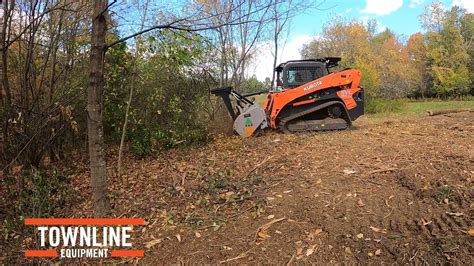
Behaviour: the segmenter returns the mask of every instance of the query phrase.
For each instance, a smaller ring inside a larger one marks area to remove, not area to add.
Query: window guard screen
[[[294,66],[296,67],[290,67],[287,71],[287,80],[289,84],[296,83],[306,83],[312,81],[321,77],[325,75],[324,74],[322,68],[318,66],[304,66],[298,67]]]

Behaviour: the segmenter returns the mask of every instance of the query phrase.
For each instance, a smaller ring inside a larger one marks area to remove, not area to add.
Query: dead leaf
[[[474,228],[472,228],[468,230],[468,234],[472,236],[474,236]]]
[[[219,196],[223,199],[228,200],[232,198],[236,193],[232,191],[228,191],[228,192],[223,193]]]
[[[268,231],[262,230],[258,232],[258,236],[260,240],[264,240],[270,237],[268,233],[266,232]]]
[[[323,232],[323,230],[321,229],[318,229],[314,230],[315,231],[309,233],[308,236],[308,240],[312,241],[316,236]]]
[[[358,202],[358,206],[361,207],[365,206],[365,205],[362,200],[362,199],[359,198]]]
[[[314,253],[316,246],[317,245],[314,245],[310,247],[306,250],[306,254],[304,255],[309,256]]]
[[[296,255],[301,255],[303,251],[303,248],[299,246],[297,247],[296,248]]]
[[[292,190],[288,190],[286,191],[282,192],[286,194],[293,192],[292,191]]]
[[[196,238],[200,238],[201,236],[201,235],[197,230],[195,233]]]
[[[181,243],[181,236],[178,234],[177,233],[176,237],[179,243],[180,241]]]
[[[268,214],[267,219],[272,219],[276,216],[274,215],[269,215]]]
[[[148,249],[156,245],[156,244],[160,244],[158,243],[162,242],[162,239],[155,239],[150,241],[146,243],[145,242],[145,247]]]
[[[359,235],[358,233],[356,237],[359,239],[362,239],[364,236],[362,233],[359,233]]]
[[[344,174],[349,175],[356,173],[356,171],[351,169],[344,169],[343,172]]]
[[[350,254],[352,254],[352,251],[350,247],[345,247],[345,253]]]
[[[371,257],[375,255],[371,252],[368,252],[368,256]]]
[[[316,180],[316,184],[321,184],[322,183],[322,179],[320,178]]]
[[[379,249],[375,251],[375,255],[377,256],[381,255],[381,249]]]
[[[370,225],[370,230],[371,228],[374,232],[379,233],[387,234],[386,233],[388,232],[386,231],[388,230],[379,228],[371,226]]]

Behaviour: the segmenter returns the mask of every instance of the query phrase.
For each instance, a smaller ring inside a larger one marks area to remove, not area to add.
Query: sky
[[[348,19],[358,19],[363,21],[367,21],[371,19],[376,19],[379,25],[379,31],[383,31],[387,27],[398,34],[409,36],[414,33],[423,31],[419,19],[419,15],[423,13],[424,7],[432,3],[432,0],[322,0],[318,0],[321,4],[318,10],[302,13],[296,16],[292,19],[290,29],[280,57],[277,62],[300,59],[300,50],[304,44],[309,42],[321,34],[324,25],[335,16],[341,16]],[[264,43],[259,45],[257,57],[254,64],[251,68],[249,75],[255,75],[260,81],[264,81],[266,77],[271,77],[272,73],[272,69],[273,57],[270,51],[272,46],[268,43]],[[446,8],[450,8],[454,5],[464,7],[469,12],[474,13],[474,0],[440,0]]]

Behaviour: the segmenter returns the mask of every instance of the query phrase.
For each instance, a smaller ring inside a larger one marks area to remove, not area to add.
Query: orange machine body
[[[264,104],[264,108],[269,120],[270,127],[277,128],[278,115],[283,108],[288,105],[299,106],[313,103],[318,99],[305,99],[298,102],[298,98],[302,98],[312,93],[330,88],[339,88],[337,95],[349,111],[357,106],[357,104],[353,97],[353,95],[361,90],[360,86],[361,74],[360,70],[348,69],[340,72],[332,73],[310,82],[295,88],[285,88],[281,91],[269,93]]]

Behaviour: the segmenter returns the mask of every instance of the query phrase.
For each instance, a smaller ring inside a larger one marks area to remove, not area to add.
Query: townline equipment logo
[[[144,225],[144,219],[136,218],[129,219],[123,218],[120,219],[112,218],[28,218],[24,220],[25,225],[31,225],[35,226],[39,234],[40,246],[48,249],[34,250],[24,250],[25,257],[49,257],[72,258],[96,258],[119,257],[144,257],[144,250],[139,250],[125,249],[131,247],[131,234],[133,229],[132,225]]]

